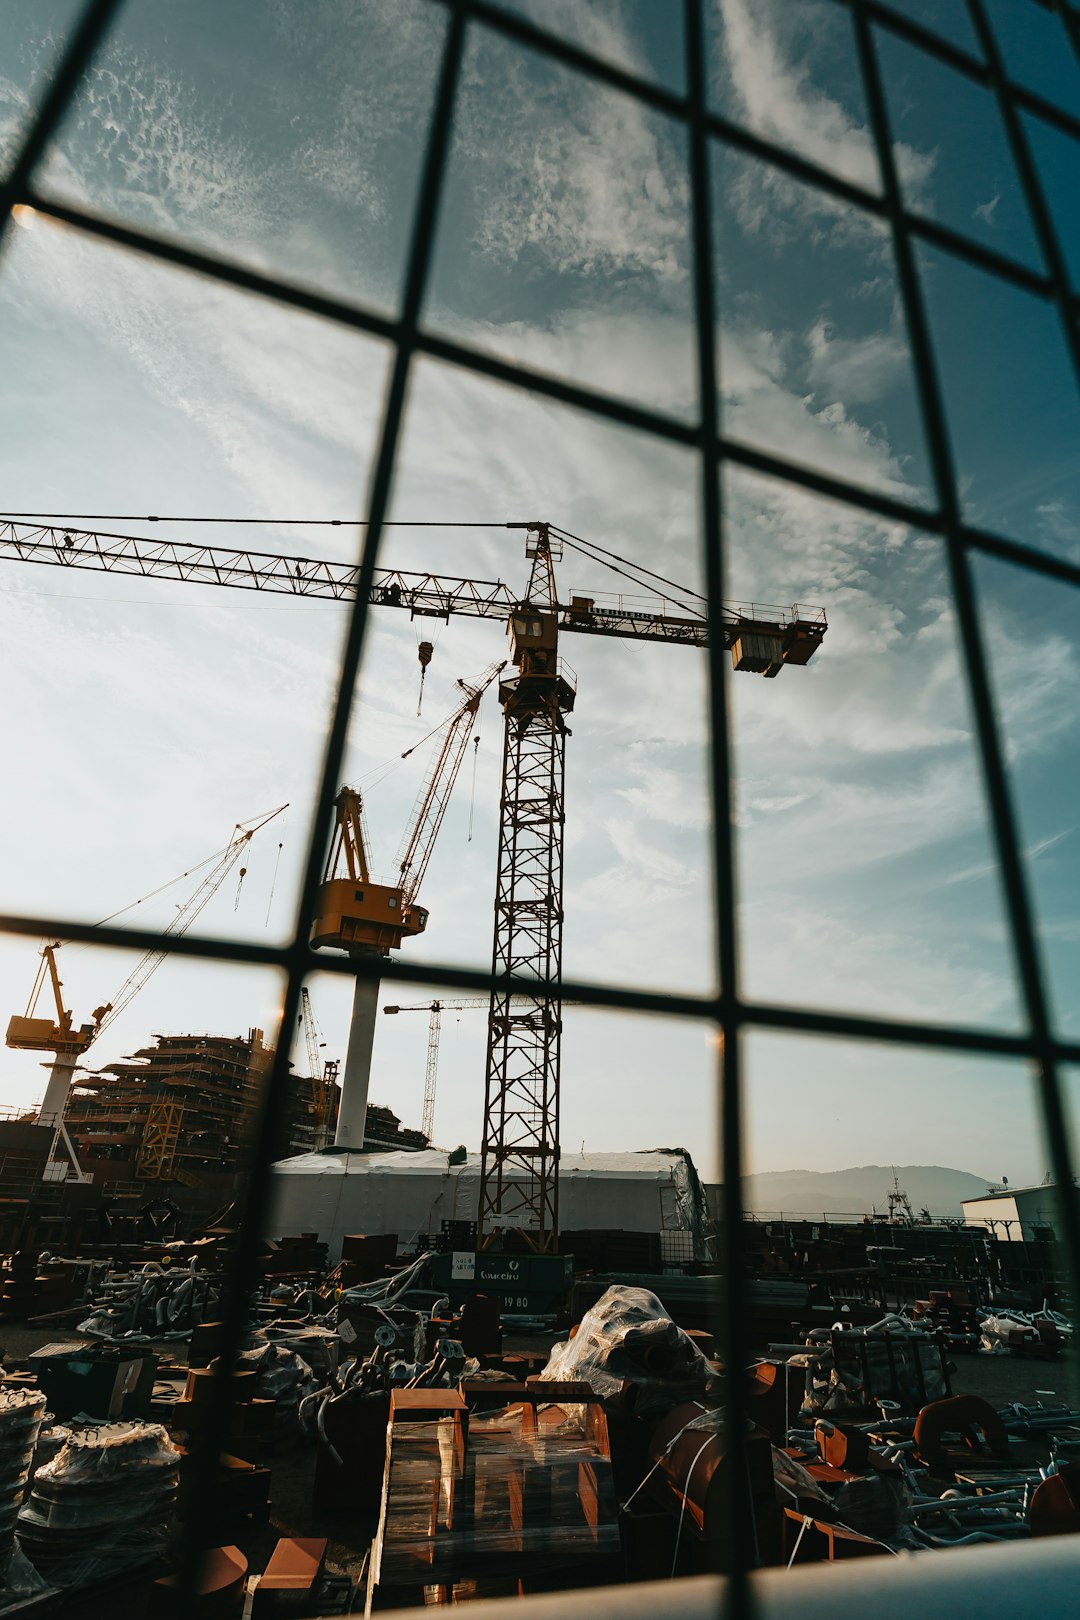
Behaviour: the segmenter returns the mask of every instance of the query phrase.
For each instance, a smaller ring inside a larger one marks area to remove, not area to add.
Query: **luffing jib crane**
[[[479,1244],[523,1243],[539,1253],[557,1250],[565,738],[577,682],[558,654],[561,631],[705,648],[714,634],[722,637],[736,671],[773,678],[785,667],[807,665],[828,631],[824,609],[722,604],[711,623],[702,596],[544,521],[506,523],[505,528],[525,531],[530,574],[523,594],[502,582],[389,570],[375,571],[369,602],[447,620],[453,614],[501,620],[507,627],[515,673],[500,682],[504,737],[492,964],[496,978],[510,973],[535,983],[535,994],[495,992],[490,996],[478,1233]],[[0,558],[336,600],[355,596],[359,566],[9,519],[0,520]],[[660,597],[657,611],[625,596],[606,602],[598,594],[558,596],[554,569],[565,544]]]
[[[365,826],[362,795],[354,788],[342,787],[336,802],[336,820],[311,932],[312,946],[343,949],[353,955],[384,956],[427,928],[428,914],[417,898],[463,760],[484,693],[506,667],[502,662],[491,665],[475,684],[458,680],[466,698],[441,726],[441,739],[416,801],[397,858],[397,881],[387,885],[371,880],[370,839]],[[363,1149],[379,986],[377,973],[355,979],[351,1022],[334,1145],[356,1150]]]
[[[139,961],[111,1000],[95,1009],[89,1022],[74,1028],[71,1012],[64,1005],[56,961],[59,940],[43,946],[39,968],[25,1013],[11,1017],[6,1032],[7,1047],[54,1054],[45,1094],[38,1116],[38,1123],[54,1128],[54,1156],[57,1140],[63,1143],[76,1178],[83,1179],[75,1152],[62,1121],[77,1065],[96,1039],[119,1017],[166,958],[167,949],[149,950]],[[263,817],[235,825],[229,842],[190,896],[160,932],[174,936],[184,934],[208,904],[258,831],[289,807],[284,804]],[[47,977],[50,982],[56,1018],[34,1016]]]

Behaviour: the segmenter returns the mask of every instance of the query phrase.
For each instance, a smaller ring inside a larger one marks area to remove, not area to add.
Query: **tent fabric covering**
[[[327,1244],[331,1264],[339,1259],[343,1235],[395,1233],[402,1248],[410,1248],[418,1235],[440,1233],[443,1221],[475,1221],[479,1194],[480,1156],[472,1153],[453,1165],[446,1151],[430,1149],[417,1152],[360,1153],[337,1150],[307,1153],[279,1162],[273,1168],[272,1206],[267,1235],[273,1238],[313,1231]],[[682,1149],[635,1152],[568,1154],[562,1156],[560,1175],[560,1226],[565,1229],[613,1229],[644,1232],[683,1231],[693,1234],[695,1252],[704,1255],[705,1213],[700,1181],[689,1155]]]

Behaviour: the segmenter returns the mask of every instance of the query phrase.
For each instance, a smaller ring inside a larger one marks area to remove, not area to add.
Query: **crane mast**
[[[522,597],[503,582],[388,570],[375,571],[368,601],[448,621],[451,614],[498,619],[507,625],[514,673],[499,680],[499,699],[505,715],[492,964],[495,980],[511,973],[530,988],[490,994],[478,1244],[524,1245],[538,1252],[554,1252],[558,1243],[558,1194],[565,745],[576,697],[576,678],[559,657],[560,631],[700,647],[721,636],[735,670],[774,678],[785,667],[808,664],[829,627],[821,608],[721,603],[711,618],[666,595],[653,608],[636,599],[573,594],[567,603],[559,601],[553,564],[562,555],[561,531],[546,522],[511,522],[504,527],[524,531],[531,575]],[[347,600],[356,595],[358,566],[9,519],[0,519],[0,558],[269,592]],[[354,927],[373,887],[357,873],[326,875],[311,943],[382,953],[425,925],[428,915],[413,903],[409,922],[402,906],[410,874],[424,871],[419,857],[406,849],[398,888],[382,891],[385,929],[377,939]],[[377,996],[377,977],[356,979],[356,997],[364,999],[363,1036],[369,1065]],[[362,1147],[363,1114],[343,1131],[344,1089],[336,1142]],[[350,1074],[358,1026],[355,1000],[346,1076]],[[607,554],[623,574],[634,566]],[[338,829],[342,832],[345,799],[340,797]]]
[[[531,979],[536,991],[525,995],[493,989],[490,1000],[477,1241],[490,1245],[515,1232],[539,1253],[557,1247],[560,1093],[565,745],[576,694],[576,678],[559,657],[554,562],[559,553],[545,525],[527,532],[526,551],[532,566],[524,599],[510,616],[508,627],[515,673],[500,682],[499,697],[504,710],[504,739],[492,961],[493,976]]]

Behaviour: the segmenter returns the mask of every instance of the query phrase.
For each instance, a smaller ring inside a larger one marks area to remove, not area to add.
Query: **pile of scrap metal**
[[[980,1350],[990,1354],[1010,1353],[1016,1355],[1050,1359],[1058,1356],[1072,1337],[1072,1321],[1044,1304],[1041,1310],[1030,1313],[1011,1307],[985,1316],[980,1323]]]
[[[912,1308],[913,1325],[928,1327],[940,1334],[950,1351],[964,1353],[978,1351],[980,1344],[980,1326],[978,1309],[967,1290],[959,1287],[930,1291],[926,1299],[915,1299]]]
[[[77,1324],[77,1332],[91,1338],[111,1341],[164,1342],[189,1338],[193,1326],[215,1316],[220,1300],[222,1276],[199,1268],[194,1258],[186,1269],[171,1269],[155,1261],[146,1261],[138,1271],[119,1273],[109,1270],[104,1277],[90,1279],[95,1293],[88,1317]]]
[[[854,1327],[844,1323],[811,1330],[788,1364],[804,1371],[804,1414],[858,1415],[876,1409],[882,1400],[896,1403],[906,1413],[950,1394],[950,1371],[944,1338],[930,1321],[925,1326],[904,1316],[890,1314],[868,1327]]]
[[[892,1316],[863,1329],[841,1326],[812,1332],[796,1353],[752,1368],[747,1479],[760,1563],[776,1565],[839,1559],[1080,1530],[1080,1414],[1065,1407],[1008,1408],[1000,1414],[979,1397],[953,1395],[942,1334]],[[606,1403],[629,1574],[635,1580],[703,1572],[714,1565],[723,1522],[721,1496],[726,1439],[725,1415],[718,1401],[718,1368],[709,1364],[696,1396],[679,1388],[695,1374],[694,1349],[644,1296],[602,1300],[568,1343],[556,1348],[548,1369],[587,1380]],[[633,1429],[648,1429],[643,1458],[633,1452]],[[635,1415],[634,1426],[619,1423],[619,1413]],[[652,1344],[669,1346],[654,1359]]]
[[[1080,1460],[1080,1414],[1067,1407],[1014,1406],[998,1411],[978,1396],[953,1394],[942,1335],[902,1317],[889,1317],[865,1330],[839,1326],[810,1333],[804,1346],[780,1346],[785,1359],[762,1362],[752,1370],[752,1490],[761,1561],[790,1564],[1080,1531]],[[765,1448],[771,1450],[773,1493],[766,1488]]]

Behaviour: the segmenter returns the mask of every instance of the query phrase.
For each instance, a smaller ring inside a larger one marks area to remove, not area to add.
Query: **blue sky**
[[[1021,1021],[939,541],[918,528],[931,483],[889,241],[876,221],[763,163],[718,147],[714,153],[723,417],[733,436],[910,502],[911,524],[890,523],[733,469],[725,476],[731,598],[824,604],[832,628],[807,671],[733,683],[744,987],[754,998],[1016,1029]],[[5,565],[0,608],[6,677],[5,754],[20,766],[4,804],[3,905],[101,918],[223,845],[234,821],[291,800],[270,919],[276,836],[255,848],[243,890],[223,889],[204,925],[280,939],[288,928],[343,617],[340,608]],[[384,347],[33,222],[9,236],[0,270],[0,410],[7,509],[324,518],[359,513],[386,376]],[[394,310],[444,17],[430,2],[254,6],[134,0],[47,163],[45,189],[383,310]],[[466,62],[427,316],[430,325],[506,356],[690,417],[694,412],[686,151],[677,125],[475,29]],[[581,690],[568,757],[566,972],[705,991],[712,983],[704,664],[692,650],[566,638]],[[693,586],[700,585],[695,465],[683,452],[424,360],[415,370],[394,503],[397,517],[441,521],[544,517]],[[752,1169],[930,1161],[1023,1181],[1046,1168],[1028,1082],[1017,1066],[756,1036],[749,1054]],[[935,250],[920,257],[965,509],[973,521],[1073,558],[1080,557],[1077,392],[1052,310]],[[976,573],[1055,1014],[1063,1031],[1080,1036],[1079,652],[1073,596],[998,563]],[[873,191],[881,187],[845,9],[826,0],[717,0],[711,15],[711,94],[727,116]],[[881,57],[907,203],[1030,267],[1040,259],[990,95],[883,36]],[[596,1149],[686,1144],[712,1173],[712,1045],[699,1027],[569,1010],[565,1019],[564,1142]],[[452,706],[453,683],[501,655],[498,631],[463,621],[440,627],[422,720],[415,716],[418,626],[389,613],[375,618],[350,740],[348,777],[368,786],[373,836],[388,865],[417,788],[417,768],[383,769]],[[428,959],[488,965],[500,722],[492,704],[483,721],[471,842],[465,777],[427,878]],[[143,1044],[151,1031],[271,1025],[279,989],[267,975],[168,963],[97,1051],[101,1063]],[[681,88],[678,6],[535,0],[518,8],[615,61]],[[15,0],[0,13],[0,151],[9,150],[74,9]],[[523,581],[520,538],[502,531],[391,530],[386,562]],[[1080,76],[1039,31],[1058,26],[1036,4],[991,6],[1011,70],[1080,117]],[[484,1021],[467,1013],[444,1033],[437,1135],[478,1142]],[[376,1051],[374,1095],[417,1121],[423,1082],[424,1019],[387,1020]],[[1075,143],[1032,119],[1032,144],[1070,263],[1080,271]],[[64,976],[76,1010],[96,1005],[127,972],[123,957],[70,950]],[[355,534],[270,526],[249,532],[257,548],[350,556]],[[3,1004],[20,1011],[35,968],[30,946],[0,941]],[[320,978],[311,991],[332,1052],[344,1044],[345,990]],[[968,48],[963,7],[909,1],[901,8]],[[20,1103],[41,1084],[32,1057],[4,1054],[4,1092]],[[614,591],[618,580],[568,558],[559,575],[567,590]],[[170,894],[145,908],[147,921],[167,919]]]

